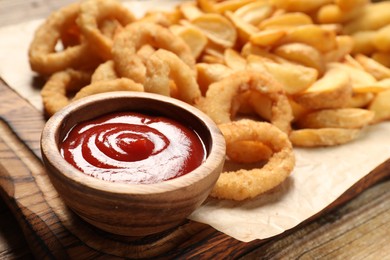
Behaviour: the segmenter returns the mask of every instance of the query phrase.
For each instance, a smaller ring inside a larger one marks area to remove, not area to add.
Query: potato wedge
[[[389,103],[390,97],[390,90],[386,90],[377,94],[368,108],[369,110],[374,112],[375,116],[373,120],[373,123],[377,123],[390,119],[390,101]]]
[[[323,6],[317,11],[316,16],[316,21],[321,24],[334,23],[340,23],[342,22],[342,18],[343,16],[341,11],[339,7],[335,4],[328,4]]]
[[[321,76],[325,70],[325,65],[323,57],[321,53],[315,48],[309,45],[301,43],[288,43],[275,48],[273,52],[278,55],[288,60],[316,69]]]
[[[215,7],[215,2],[211,0],[196,0],[197,4],[203,12],[210,13],[217,13],[217,9]]]
[[[300,93],[311,86],[318,78],[318,73],[316,69],[311,68],[307,67],[294,63],[288,62],[278,63],[269,59],[254,55],[250,55],[247,59],[249,67],[255,69],[259,67],[261,71],[264,68],[278,81],[280,82],[284,89],[287,94],[292,95]]]
[[[376,85],[380,86],[381,87],[385,90],[390,89],[390,78],[387,78],[383,79],[379,81],[378,81]]]
[[[181,3],[178,7],[184,18],[190,21],[204,14],[204,12],[193,2],[183,2],[185,3]]]
[[[276,16],[273,16],[269,18],[262,21],[258,26],[261,29],[287,27],[291,27],[295,26],[313,24],[313,22],[310,16],[304,13],[298,12],[295,12],[291,13],[287,13]]]
[[[199,62],[201,63],[216,64],[220,64],[224,65],[224,61],[223,58],[212,55],[205,53],[199,57]]]
[[[272,2],[276,7],[292,12],[309,12],[313,11],[326,4],[332,3],[334,1],[332,0],[271,0],[271,4]]]
[[[288,97],[290,106],[293,114],[293,118],[292,122],[294,123],[305,115],[311,111],[311,110],[301,105],[296,102],[290,97]]]
[[[220,80],[234,72],[232,69],[222,64],[214,63],[215,64],[201,63],[197,63],[195,67],[196,67],[197,73],[197,81],[203,95],[205,94],[207,90],[209,85],[215,82]]]
[[[249,41],[255,45],[258,45],[264,47],[270,47],[276,45],[286,34],[286,30],[282,29],[274,28],[275,29],[270,28],[272,29],[266,29],[255,33],[250,36]]]
[[[227,11],[235,11],[240,8],[255,1],[256,0],[227,0],[223,1],[216,1],[216,3],[214,5],[217,12],[222,13],[226,12]]]
[[[233,24],[237,29],[237,36],[240,42],[244,43],[248,42],[251,36],[252,35],[260,31],[259,30],[256,26],[255,26],[247,22],[246,22],[236,15],[229,11],[228,10],[225,14],[225,15]]]
[[[390,52],[381,52],[377,51],[379,52],[375,52],[371,55],[371,59],[372,58],[383,65],[389,68],[390,68]]]
[[[305,90],[311,86],[315,82],[318,77],[318,73],[317,70],[297,64],[289,63],[283,63],[283,64],[271,62],[266,62],[265,66],[268,72],[272,75],[282,84],[284,89],[287,94],[292,95],[299,93]]]
[[[386,78],[382,80],[381,80],[369,85],[362,85],[357,88],[357,92],[355,93],[373,93],[375,94],[390,89],[390,78]]]
[[[351,34],[360,31],[377,30],[389,24],[390,24],[390,1],[382,1],[373,3],[363,6],[361,14],[357,18],[350,21],[346,23],[343,30],[345,34]]]
[[[346,72],[351,80],[352,87],[354,92],[358,93],[365,92],[377,91],[379,90],[375,90],[374,85],[375,86],[377,81],[374,76],[362,69],[345,64],[336,62],[332,62],[334,63],[328,63],[329,68],[341,71]]]
[[[169,28],[175,35],[177,35],[182,38],[185,42],[190,48],[193,56],[196,60],[198,58],[205,48],[208,42],[208,40],[206,36],[205,36],[203,32],[195,27],[191,26],[174,25]]]
[[[237,36],[237,32],[234,26],[228,19],[221,15],[218,14],[208,13],[197,17],[190,22],[198,28],[207,36],[209,40],[217,44],[228,48],[233,46],[236,42]]]
[[[234,70],[243,70],[246,68],[247,64],[247,62],[245,58],[241,56],[242,55],[235,50],[233,49],[226,49],[224,53],[224,57],[225,63],[228,67]]]
[[[257,2],[250,3],[241,7],[234,12],[234,15],[239,18],[243,21],[247,23],[249,23],[255,26],[256,26],[264,20],[270,17],[275,10],[275,7],[266,1],[255,1]]]
[[[203,11],[210,13],[221,13],[221,14],[227,11],[234,11],[239,8],[245,5],[254,1],[255,0],[228,0],[220,2],[221,1],[207,0],[197,0],[197,3]]]
[[[385,52],[390,52],[390,24],[387,25],[379,29],[376,33],[373,39],[373,43],[377,50]]]
[[[365,109],[357,108],[342,108],[338,109],[325,109],[311,112],[307,114],[298,120],[295,124],[300,128],[315,128],[313,129],[322,128],[361,128],[371,123],[371,122],[374,117],[375,113],[371,111]]]
[[[318,25],[310,24],[306,25],[302,25],[289,28],[286,35],[283,39],[282,43],[286,43],[297,42],[304,43],[314,47],[322,52],[326,52],[334,49],[337,47],[336,34],[333,30],[328,30]]]
[[[296,94],[293,98],[297,103],[309,108],[314,109],[339,108],[345,106],[350,98],[352,94],[352,88],[350,80],[348,73],[342,70],[335,69],[331,69],[326,71],[323,77],[318,80],[308,88],[304,91]]]
[[[254,55],[250,55],[246,58],[247,62],[247,69],[255,71],[259,73],[268,74],[270,74],[267,68],[262,60],[258,56]],[[272,62],[272,60],[268,60],[271,62]],[[271,74],[270,76],[272,76]]]
[[[372,30],[365,30],[361,31],[358,31],[350,35],[353,39],[354,43],[353,48],[351,54],[356,54],[360,53],[362,54],[369,55],[375,52],[376,51],[376,47],[374,45],[374,39],[376,35],[376,31]]]
[[[254,55],[259,56],[278,62],[282,58],[273,53],[269,52],[266,48],[252,44],[253,43],[249,42],[242,47],[241,51],[241,55],[246,58],[251,55]]]
[[[204,49],[203,54],[209,55],[213,56],[219,60],[223,63],[224,61],[224,57],[225,47],[223,47],[213,42],[209,41],[208,42]]]
[[[354,41],[352,37],[351,36],[343,35],[338,35],[340,36],[336,36],[336,48],[331,50],[324,53],[323,58],[326,63],[331,62],[335,62],[340,61],[346,57],[346,55],[350,54],[352,51],[354,47]]]
[[[367,92],[363,93],[353,93],[352,97],[350,99],[345,107],[354,108],[363,108],[368,106],[373,99],[375,95],[375,94],[370,92]]]
[[[352,20],[359,16],[359,15],[362,11],[361,7],[348,10],[342,10],[338,5],[334,4],[328,4],[323,6],[318,10],[318,11],[316,15],[316,20],[320,23],[325,24],[334,23],[338,23],[342,24]]]
[[[338,5],[340,9],[344,11],[348,11],[361,8],[361,7],[366,5],[370,3],[370,1],[368,0],[335,0],[336,5]]]
[[[364,69],[378,80],[387,79],[385,78],[390,78],[390,68],[388,68],[373,59],[362,54],[358,54],[355,56],[355,60],[361,64]]]
[[[272,116],[272,100],[268,97],[265,95],[261,93],[256,91],[252,91],[249,96],[248,100],[247,100],[249,104],[257,115],[259,116],[263,119],[268,121],[271,120]]]
[[[256,116],[256,114],[248,100],[251,95],[253,91],[249,90],[247,90],[243,92],[238,94],[233,100],[231,110],[231,114],[233,118],[237,115],[248,116]]]
[[[290,133],[289,137],[291,142],[292,142],[293,146],[306,147],[315,147],[334,146],[347,143],[352,141],[358,138],[361,133],[361,129],[354,129],[332,128],[322,128],[318,129],[304,129],[294,130]]]

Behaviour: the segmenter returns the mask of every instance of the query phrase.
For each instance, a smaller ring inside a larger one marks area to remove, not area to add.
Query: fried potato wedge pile
[[[42,92],[43,103],[48,117],[74,100],[98,93],[121,90],[150,92],[177,98],[195,106],[207,114],[219,125],[227,140],[227,159],[242,165],[241,171],[225,173],[211,195],[215,197],[240,200],[254,197],[274,187],[285,179],[292,170],[294,163],[292,147],[318,147],[340,145],[358,139],[367,127],[390,119],[390,1],[374,2],[367,0],[287,0],[200,0],[184,1],[170,11],[149,10],[139,19],[118,0],[85,0],[64,7],[52,13],[36,31],[29,49],[29,60],[32,70],[46,79]],[[262,162],[264,167],[247,170],[247,165]],[[289,163],[278,171],[280,158]],[[268,139],[261,137],[263,133],[268,131],[274,133]]]

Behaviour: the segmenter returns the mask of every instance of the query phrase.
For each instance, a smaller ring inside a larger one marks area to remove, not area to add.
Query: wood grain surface
[[[346,193],[326,212],[279,236],[265,241],[256,241],[249,243],[242,243],[216,231],[204,224],[188,223],[183,229],[181,240],[160,258],[189,258],[220,259],[225,258],[240,259],[319,259],[390,259],[390,186],[390,162],[387,161]],[[44,121],[41,114],[36,111],[7,87],[0,83],[0,119],[0,181],[1,185],[0,216],[0,259],[26,259],[43,256],[50,258],[63,258],[67,255],[74,258],[102,258],[107,255],[98,252],[89,246],[84,247],[83,242],[65,227],[60,225],[58,219],[44,207],[47,201],[59,199],[53,192],[43,193],[36,189],[34,182],[38,180],[44,183],[45,176],[40,175],[39,146],[36,136]],[[64,0],[0,0],[0,26],[34,18],[46,16],[50,11],[72,1]],[[32,202],[35,213],[30,209],[22,206]],[[121,243],[131,243],[131,241],[122,238]],[[10,194],[18,194],[18,198],[13,198]],[[45,187],[45,191],[50,191],[51,187]],[[32,177],[33,173],[42,178]],[[22,189],[20,183],[26,184]],[[159,241],[155,236],[154,241]]]

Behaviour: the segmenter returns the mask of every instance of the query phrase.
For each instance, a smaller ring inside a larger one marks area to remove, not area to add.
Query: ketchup
[[[195,131],[175,121],[165,117],[148,115],[130,112],[120,112],[107,115],[78,124],[71,129],[64,139],[60,146],[62,156],[71,164],[86,174],[106,181],[143,184],[156,183],[182,176],[198,167],[206,159],[206,152],[204,144]]]

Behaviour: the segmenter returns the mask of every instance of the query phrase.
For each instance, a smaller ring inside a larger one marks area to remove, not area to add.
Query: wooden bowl
[[[198,207],[204,202],[218,178],[222,169],[225,158],[225,141],[217,126],[203,113],[190,105],[175,99],[149,93],[115,92],[94,95],[75,102],[71,104],[50,118],[44,127],[41,138],[41,150],[44,163],[51,181],[66,205],[87,222],[105,231],[116,234],[130,236],[142,236],[157,233],[179,225]],[[63,158],[59,150],[59,144],[70,129],[79,122],[95,118],[105,114],[120,111],[146,111],[156,113],[176,120],[185,125],[192,127],[199,135],[205,144],[207,152],[207,157],[204,163],[189,173],[174,179],[154,184],[131,184],[105,181],[86,175],[74,167]]]

